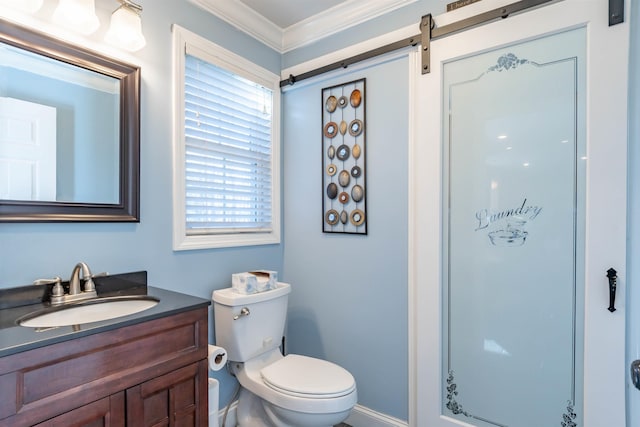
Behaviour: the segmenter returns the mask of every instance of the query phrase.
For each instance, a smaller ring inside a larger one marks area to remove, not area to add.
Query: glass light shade
[[[29,13],[34,13],[40,9],[43,3],[43,0],[1,0],[0,4]]]
[[[142,32],[140,15],[135,11],[123,5],[112,14],[110,26],[105,36],[105,40],[109,43],[132,52],[140,49],[146,45],[146,40]]]
[[[58,6],[53,15],[53,20],[55,23],[86,35],[93,33],[99,28],[99,20],[95,12],[95,5],[94,0],[60,0]]]

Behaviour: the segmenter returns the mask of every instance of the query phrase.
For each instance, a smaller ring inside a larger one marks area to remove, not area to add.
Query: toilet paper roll
[[[227,361],[227,353],[224,348],[212,345],[208,345],[208,358],[209,368],[214,371],[221,370],[225,365]]]

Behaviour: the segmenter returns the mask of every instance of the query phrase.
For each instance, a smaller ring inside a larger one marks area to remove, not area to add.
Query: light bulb
[[[112,15],[109,29],[105,35],[105,40],[111,44],[129,51],[137,51],[146,45],[146,41],[141,29],[141,18],[137,10],[132,9],[126,2],[111,14]]]
[[[38,11],[41,7],[43,3],[43,0],[2,0],[0,3],[9,7],[23,11],[29,13],[34,13]]]
[[[94,0],[61,0],[53,15],[53,21],[58,24],[65,27],[81,33],[85,35],[91,34],[97,30],[99,26],[99,20],[95,12],[95,5]]]

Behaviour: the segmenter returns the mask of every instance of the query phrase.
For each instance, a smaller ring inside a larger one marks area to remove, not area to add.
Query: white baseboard
[[[344,422],[354,427],[408,427],[408,422],[380,413],[360,405],[356,405],[350,415]]]
[[[359,405],[356,405],[350,415],[344,422],[354,427],[408,427],[408,423],[404,421],[400,420]],[[236,427],[236,421],[237,400],[231,404],[227,415],[226,426],[222,424],[225,408],[221,408],[219,412],[219,427]]]

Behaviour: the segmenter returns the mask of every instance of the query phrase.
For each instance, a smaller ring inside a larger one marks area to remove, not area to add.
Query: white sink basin
[[[153,307],[159,303],[159,299],[147,296],[121,296],[115,297],[98,298],[68,305],[44,309],[24,316],[17,321],[21,326],[30,327],[57,327],[83,324],[112,319],[140,312]]]

